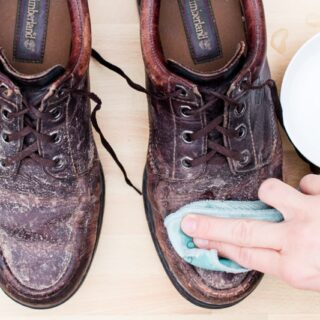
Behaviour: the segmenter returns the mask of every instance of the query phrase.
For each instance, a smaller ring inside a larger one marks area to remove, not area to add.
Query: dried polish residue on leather
[[[197,305],[210,308],[230,306],[240,301],[253,291],[262,277],[260,273],[252,271],[246,274],[235,275],[218,272],[211,272],[196,268],[184,262],[176,253],[170,244],[164,225],[164,219],[168,214],[177,210],[187,204],[201,200],[257,200],[258,188],[264,180],[271,177],[282,178],[282,148],[276,118],[276,110],[280,106],[274,82],[270,80],[270,75],[266,55],[266,33],[262,0],[240,0],[246,29],[246,38],[228,64],[215,72],[211,71],[207,74],[195,65],[187,67],[186,63],[192,63],[192,59],[185,59],[185,64],[169,61],[162,50],[160,27],[162,17],[160,12],[173,12],[162,8],[160,0],[142,0],[140,9],[142,50],[146,68],[148,89],[152,94],[149,100],[150,138],[146,168],[144,194],[148,221],[154,241],[162,262],[170,278],[181,294]],[[169,6],[174,4],[165,1]],[[174,40],[179,43],[180,38]]]
[[[102,217],[104,192],[101,167],[93,139],[90,121],[90,105],[88,97],[92,97],[88,92],[88,72],[91,49],[91,36],[88,6],[86,0],[66,0],[69,11],[72,33],[71,53],[66,66],[52,66],[35,77],[30,73],[24,75],[16,71],[5,55],[6,51],[1,51],[1,68],[0,79],[2,88],[0,97],[1,107],[0,129],[2,136],[0,143],[0,154],[1,158],[0,175],[1,186],[0,191],[0,283],[5,292],[15,300],[25,305],[37,308],[46,308],[60,304],[70,297],[80,285],[87,272],[94,253]]]

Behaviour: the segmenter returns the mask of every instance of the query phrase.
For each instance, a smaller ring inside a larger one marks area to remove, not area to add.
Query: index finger
[[[280,223],[281,224],[252,220],[244,220],[226,219],[203,216],[190,215],[183,219],[181,226],[183,231],[190,236],[195,238],[227,243],[244,247],[251,247],[268,248],[276,250],[281,250],[286,232],[285,231],[285,225]],[[192,230],[188,227],[192,225]]]

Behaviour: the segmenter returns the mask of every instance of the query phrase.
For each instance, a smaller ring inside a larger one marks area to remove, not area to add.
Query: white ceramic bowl
[[[281,100],[283,111],[284,126],[290,139],[295,146],[305,158],[318,167],[320,167],[320,34],[317,35],[304,44],[299,50],[290,63],[284,78],[281,91]]]

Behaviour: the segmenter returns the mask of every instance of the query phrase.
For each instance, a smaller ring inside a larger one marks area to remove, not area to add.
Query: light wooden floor
[[[234,320],[320,320],[320,294],[294,290],[276,279],[266,276],[257,290],[246,300],[233,308],[219,311],[206,310],[195,307],[182,298],[172,286],[164,272],[154,249],[145,220],[142,199],[126,186],[119,171],[110,158],[99,144],[99,149],[105,172],[107,185],[105,216],[99,247],[91,270],[82,288],[70,301],[58,308],[41,312],[27,309],[18,305],[0,292],[0,317],[5,320],[14,319],[47,320],[82,319],[161,319]],[[104,101],[103,111],[99,115],[99,121],[104,132],[118,153],[135,183],[140,185],[144,165],[148,133],[146,100],[144,96],[129,89],[119,77],[92,62],[91,76],[92,88]],[[94,47],[100,51],[107,59],[125,69],[130,76],[140,83],[144,84],[144,70],[140,53],[138,16],[134,0],[90,0],[93,28]],[[265,5],[269,37],[269,58],[274,77],[280,86],[286,66],[298,48],[313,35],[320,31],[320,0],[264,0]],[[285,146],[286,169],[286,180],[295,186],[308,169],[298,158],[286,141]]]

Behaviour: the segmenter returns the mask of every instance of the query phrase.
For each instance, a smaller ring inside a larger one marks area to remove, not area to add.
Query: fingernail
[[[182,230],[186,233],[190,235],[191,234],[192,234],[196,231],[197,227],[197,218],[194,216],[190,215],[183,219],[181,226]]]
[[[202,248],[208,247],[209,243],[209,241],[208,240],[200,239],[194,239],[194,243],[195,243],[197,247]]]

